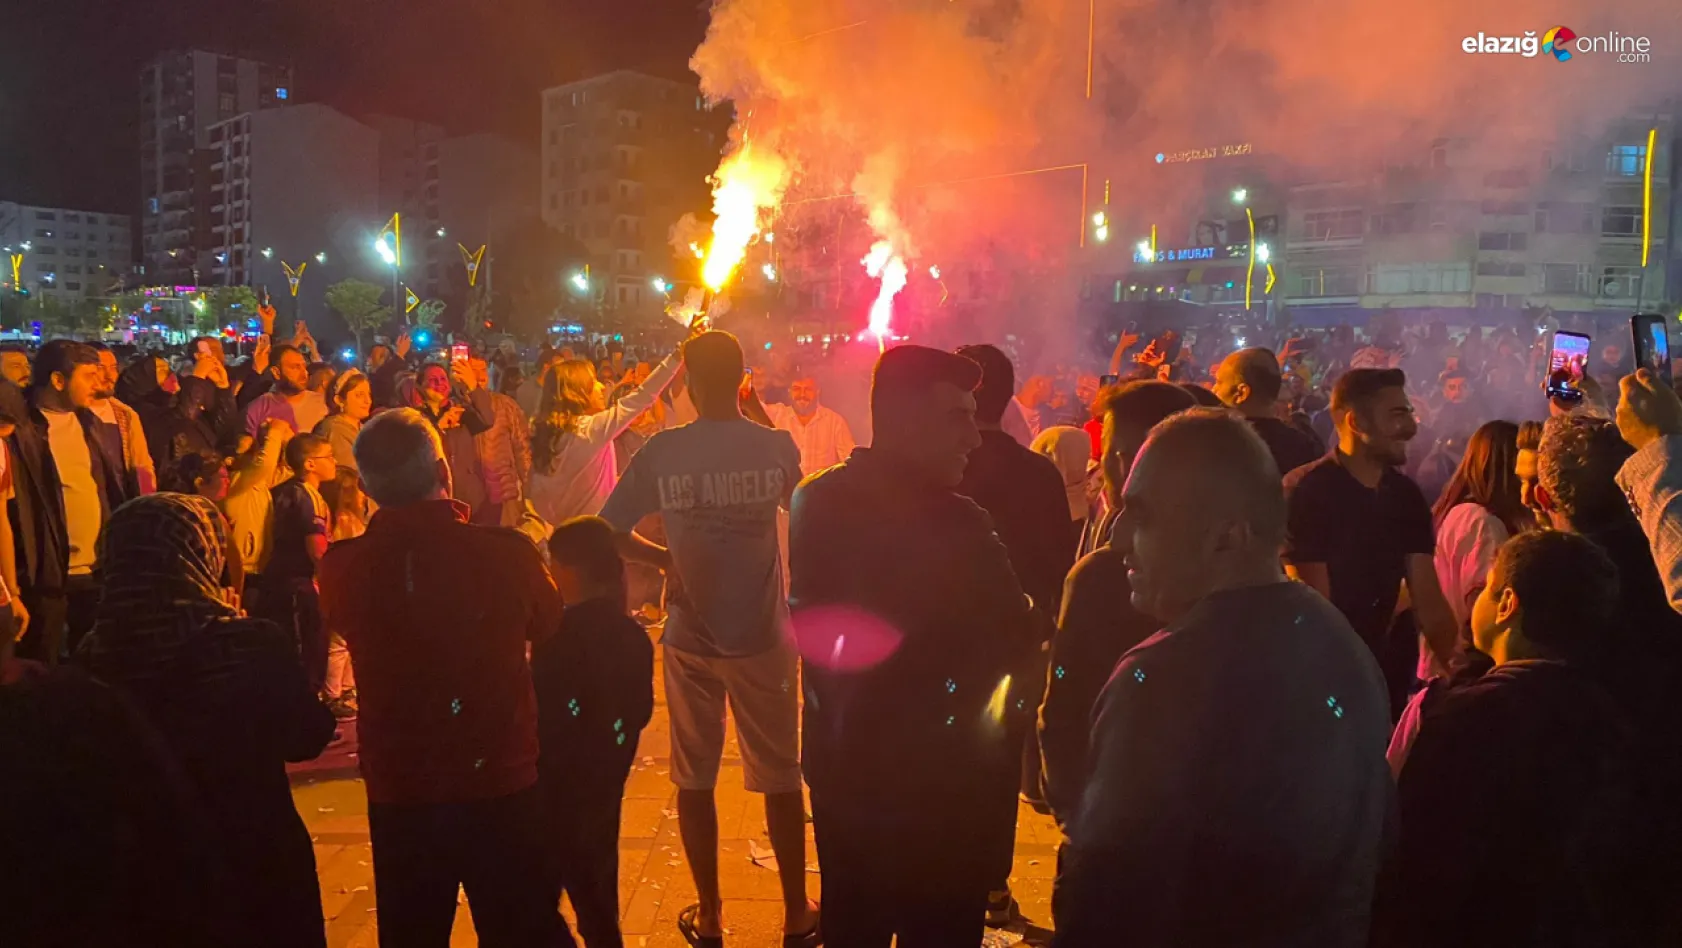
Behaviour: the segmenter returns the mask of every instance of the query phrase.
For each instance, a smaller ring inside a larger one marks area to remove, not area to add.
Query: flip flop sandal
[[[696,924],[699,908],[698,903],[687,907],[680,912],[677,919],[677,928],[687,943],[693,948],[723,948],[723,936],[701,935]]]
[[[823,943],[820,918],[809,931],[801,934],[784,934],[782,942],[783,948],[819,948]]]

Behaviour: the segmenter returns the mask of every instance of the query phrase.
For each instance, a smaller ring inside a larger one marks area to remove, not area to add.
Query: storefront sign
[[[1247,155],[1252,153],[1252,143],[1242,143],[1199,148],[1187,149],[1174,152],[1156,153],[1155,160],[1157,164],[1174,163],[1181,163]]]

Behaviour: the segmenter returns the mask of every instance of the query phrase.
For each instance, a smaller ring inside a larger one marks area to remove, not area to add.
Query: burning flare
[[[756,148],[751,142],[744,141],[740,148],[725,158],[714,175],[713,206],[715,216],[712,242],[706,254],[702,272],[703,282],[716,293],[724,286],[745,257],[748,246],[760,232],[760,213],[778,205],[789,182],[790,170],[786,161],[772,150]]]
[[[894,298],[906,284],[908,276],[908,267],[894,251],[889,241],[881,240],[876,242],[862,262],[868,275],[881,280],[879,293],[870,310],[868,332],[876,337],[879,350],[885,349],[885,340],[891,333],[891,321]]]

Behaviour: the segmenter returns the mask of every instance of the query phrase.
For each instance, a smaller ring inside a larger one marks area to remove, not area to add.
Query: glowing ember
[[[891,332],[891,319],[894,299],[907,282],[908,268],[887,241],[877,241],[862,262],[868,275],[881,281],[879,293],[870,310],[868,332],[876,337],[879,349],[885,349],[885,341]]]
[[[778,204],[788,183],[790,169],[787,163],[773,151],[756,149],[751,142],[744,142],[740,148],[725,158],[714,175],[713,206],[715,217],[712,243],[707,252],[702,273],[704,283],[716,292],[721,289],[744,259],[748,245],[760,231],[760,213]]]
[[[697,259],[705,259],[705,251],[700,247],[698,243],[692,242],[689,245],[689,249]]]

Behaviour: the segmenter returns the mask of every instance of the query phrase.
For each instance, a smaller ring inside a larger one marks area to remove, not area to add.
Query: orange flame
[[[776,151],[755,148],[752,143],[744,141],[740,148],[725,158],[713,177],[713,200],[715,217],[712,242],[707,252],[702,271],[703,282],[716,293],[724,286],[745,257],[748,245],[760,232],[760,214],[778,205],[789,182],[790,166]]]

